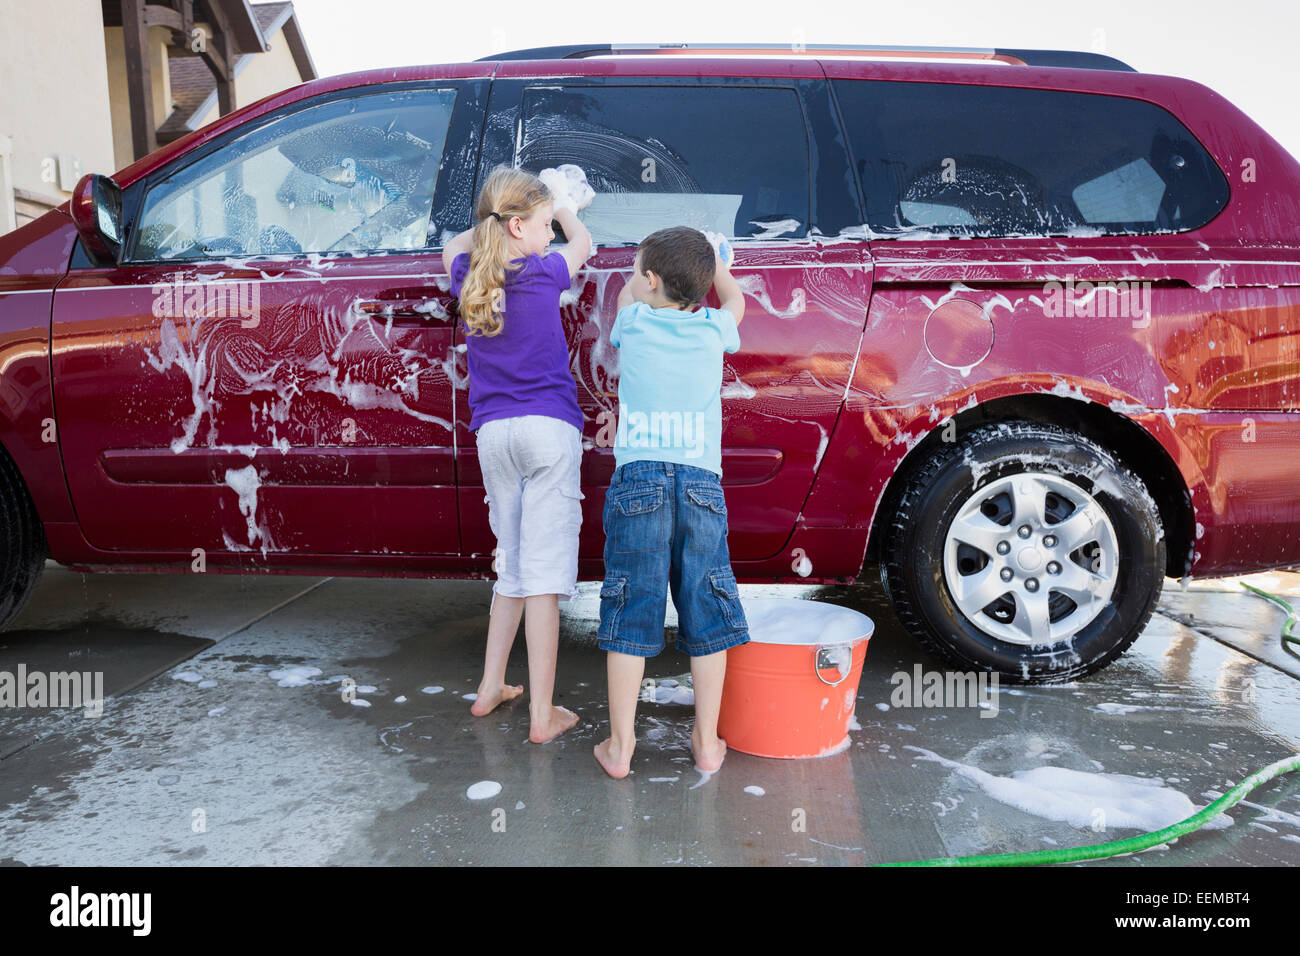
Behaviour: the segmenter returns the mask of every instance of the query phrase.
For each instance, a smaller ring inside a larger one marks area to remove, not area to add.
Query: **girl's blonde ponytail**
[[[538,206],[553,200],[546,187],[536,176],[517,168],[499,166],[492,171],[479,195],[475,211],[477,222],[474,231],[468,272],[462,286],[460,298],[460,313],[469,333],[491,337],[500,333],[505,325],[502,310],[507,270],[511,260],[505,225],[514,216],[528,217]]]

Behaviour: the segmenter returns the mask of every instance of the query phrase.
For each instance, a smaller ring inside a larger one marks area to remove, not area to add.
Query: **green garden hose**
[[[961,857],[953,857],[879,864],[885,867],[952,867],[1036,865],[1066,863],[1105,858],[1142,851],[1177,839],[1204,826],[1208,821],[1242,800],[1251,791],[1280,775],[1300,769],[1300,754],[1273,763],[1251,775],[1227,793],[1190,817],[1163,829],[1130,838],[1084,847]],[[1281,607],[1288,615],[1281,633],[1284,649],[1287,642],[1300,645],[1300,638],[1290,633],[1300,616],[1286,600],[1242,581],[1242,586]]]
[[[1241,581],[1241,585],[1248,590],[1261,596],[1285,610],[1288,616],[1281,631],[1281,638],[1284,646],[1288,642],[1300,645],[1300,638],[1291,633],[1293,627],[1300,617],[1290,604],[1280,597]]]
[[[1014,866],[1065,863],[1104,858],[1137,852],[1175,840],[1198,829],[1216,816],[1240,801],[1251,791],[1280,775],[1300,769],[1300,755],[1292,755],[1267,766],[1253,774],[1211,804],[1184,820],[1155,832],[1093,846],[1014,853],[943,858],[880,864],[886,867],[947,867]]]

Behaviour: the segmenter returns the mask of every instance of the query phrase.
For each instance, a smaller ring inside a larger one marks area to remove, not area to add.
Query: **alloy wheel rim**
[[[1060,476],[1042,472],[1025,472],[1003,477],[972,492],[960,506],[946,532],[943,565],[945,584],[959,610],[972,625],[1000,640],[1023,646],[1049,646],[1068,640],[1093,621],[1110,602],[1118,574],[1118,548],[1115,530],[1106,512],[1089,492]]]

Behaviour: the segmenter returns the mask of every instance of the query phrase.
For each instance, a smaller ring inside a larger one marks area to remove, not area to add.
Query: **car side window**
[[[152,184],[144,196],[129,261],[189,260],[248,256],[423,249],[426,245],[434,190],[456,94],[455,90],[410,90],[382,92],[328,101],[290,113],[246,133]]]
[[[798,237],[806,234],[809,215],[809,169],[806,125],[796,90],[786,88],[676,85],[610,86],[533,87],[524,91],[521,109],[522,133],[515,162],[533,172],[571,162],[583,168],[597,196],[580,216],[596,243],[637,242],[663,226],[686,225],[732,237]]]
[[[1225,206],[1229,193],[1226,179],[1206,150],[1176,117],[1154,104],[1119,96],[979,85],[836,80],[834,84],[863,191],[870,231],[880,236],[934,233],[952,236],[1094,235],[1170,233],[1199,228]]]

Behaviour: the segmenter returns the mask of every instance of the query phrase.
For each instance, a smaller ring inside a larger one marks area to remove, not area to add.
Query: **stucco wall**
[[[82,172],[114,170],[115,164],[108,87],[103,81],[107,67],[100,0],[48,0],[39,4],[24,0],[0,0],[0,137],[9,137],[13,153],[4,159],[12,188],[63,200],[70,194],[59,183],[56,157],[61,154],[79,159]],[[12,203],[12,195],[0,198],[0,204]],[[5,217],[0,213],[0,230]]]

